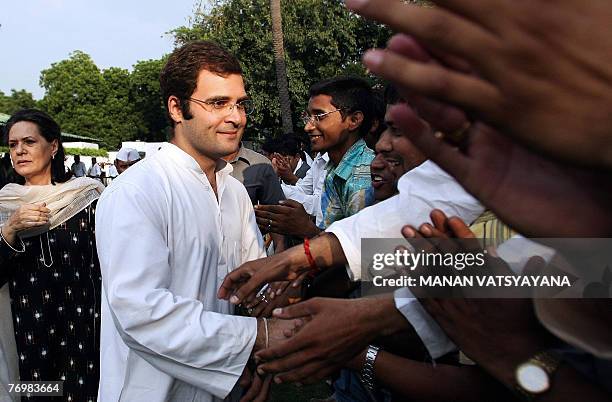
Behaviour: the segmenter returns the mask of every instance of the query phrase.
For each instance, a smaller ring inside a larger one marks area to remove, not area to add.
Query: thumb
[[[287,200],[283,200],[279,201],[279,204],[289,207],[296,208],[300,206],[301,204],[298,202],[294,200],[290,199],[285,199]]]
[[[293,319],[297,318],[306,317],[314,314],[315,310],[312,301],[307,301],[292,305],[281,308],[273,309],[273,315],[275,318],[288,319]]]

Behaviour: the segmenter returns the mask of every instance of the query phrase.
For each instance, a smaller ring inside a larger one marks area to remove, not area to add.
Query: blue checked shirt
[[[371,187],[370,164],[374,157],[374,152],[366,146],[364,141],[360,139],[346,152],[339,164],[335,168],[330,160],[326,166],[327,172],[321,197],[321,207],[323,218],[319,225],[320,229],[325,229],[334,222],[352,215],[364,208],[373,204],[374,199]]]

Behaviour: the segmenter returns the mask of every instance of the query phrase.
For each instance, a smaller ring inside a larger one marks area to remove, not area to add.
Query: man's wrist
[[[483,356],[473,356],[474,360],[490,374],[509,388],[512,389],[515,387],[515,375],[517,367],[526,361],[531,357],[537,353],[548,349],[549,346],[546,342],[533,341],[533,342],[526,341],[520,345],[510,345],[506,342],[501,342],[502,345],[493,353],[485,353],[483,350]]]
[[[295,185],[299,179],[298,178],[295,174],[288,174],[290,175],[286,175],[286,177],[283,177],[283,181],[287,184],[291,185]]]
[[[255,343],[253,349],[253,353],[254,353],[265,348],[265,324],[262,318],[258,318],[256,319],[257,325],[257,329]]]
[[[409,323],[396,307],[393,297],[381,297],[379,298],[369,298],[363,300],[368,302],[368,308],[364,308],[364,322],[369,322],[373,324],[377,333],[382,336],[389,336],[407,329],[411,326]]]
[[[317,227],[315,223],[310,220],[309,219],[309,224],[308,226],[303,233],[304,237],[312,238],[318,235],[323,231]]]

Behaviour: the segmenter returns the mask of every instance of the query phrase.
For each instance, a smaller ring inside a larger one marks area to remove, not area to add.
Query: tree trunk
[[[273,49],[276,71],[276,78],[279,95],[283,133],[293,132],[293,127],[287,77],[284,55],[283,31],[282,27],[281,6],[281,0],[270,0],[270,8],[272,25]]]

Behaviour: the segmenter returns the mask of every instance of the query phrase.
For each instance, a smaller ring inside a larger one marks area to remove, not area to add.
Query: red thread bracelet
[[[314,277],[320,270],[320,269],[317,265],[311,253],[310,248],[309,240],[306,236],[304,239],[304,251],[308,261],[311,269],[308,273],[309,276]]]

